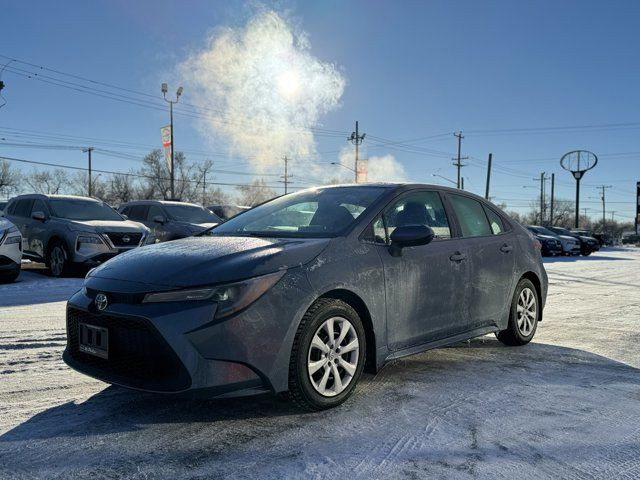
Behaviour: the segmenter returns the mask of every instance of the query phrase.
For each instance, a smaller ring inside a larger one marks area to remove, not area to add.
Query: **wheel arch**
[[[50,250],[54,244],[58,242],[63,244],[66,250],[67,260],[71,262],[71,257],[72,251],[67,241],[64,236],[56,232],[54,232],[48,237],[44,251],[44,260],[48,265],[48,257]]]
[[[343,301],[352,307],[356,312],[362,321],[366,337],[366,351],[364,371],[368,373],[375,373],[377,369],[376,348],[376,338],[371,315],[367,306],[360,296],[350,290],[341,288],[337,288],[324,293],[318,298],[330,298]]]

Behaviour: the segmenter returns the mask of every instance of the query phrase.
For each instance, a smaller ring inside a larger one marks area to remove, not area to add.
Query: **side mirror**
[[[43,222],[46,220],[46,216],[44,212],[40,211],[36,211],[32,213],[31,218],[35,220]]]
[[[163,216],[159,215],[153,217],[153,222],[160,224],[164,224],[165,223],[165,219]]]
[[[120,215],[126,220],[129,220],[129,217],[126,215],[121,213]]]
[[[424,225],[408,225],[398,227],[393,231],[390,237],[391,241],[390,252],[392,256],[400,256],[403,247],[425,245],[431,242],[434,238],[435,234],[432,228]]]

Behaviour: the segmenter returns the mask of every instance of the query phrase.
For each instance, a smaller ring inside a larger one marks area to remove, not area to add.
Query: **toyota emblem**
[[[98,293],[95,298],[95,304],[97,309],[101,311],[105,310],[108,304],[108,300],[106,295],[103,293]]]
[[[131,239],[130,238],[128,235],[124,235],[122,238],[122,241],[125,243],[129,243]]]

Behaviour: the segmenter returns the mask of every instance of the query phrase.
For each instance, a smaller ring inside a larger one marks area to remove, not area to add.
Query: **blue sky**
[[[640,67],[638,61],[640,2],[553,1],[357,1],[345,2],[321,1],[263,3],[281,14],[309,36],[311,54],[320,61],[334,64],[347,81],[338,107],[320,118],[318,128],[349,133],[358,119],[365,138],[366,156],[393,155],[413,181],[447,184],[432,173],[455,179],[455,171],[447,154],[457,150],[452,131],[463,131],[463,154],[471,157],[463,171],[466,189],[483,194],[487,153],[494,153],[492,196],[520,211],[539,195],[534,179],[543,171],[556,173],[558,198],[574,197],[574,181],[558,164],[561,154],[581,147],[600,155],[600,164],[583,179],[581,206],[589,208],[588,215],[600,218],[601,211],[596,184],[610,185],[607,210],[628,221],[633,218],[635,182],[640,180],[640,95]],[[256,12],[256,4],[240,1],[6,2],[2,8],[2,55],[155,95],[162,81],[169,81],[173,90],[181,80],[175,69],[191,53],[203,48],[208,35],[223,26],[240,27]],[[59,134],[78,136],[76,145],[96,139],[160,146],[159,128],[167,122],[167,113],[82,93],[4,72],[6,106],[0,109],[0,136],[6,143],[24,140],[59,145]],[[251,179],[248,162],[228,157],[224,139],[215,146],[192,117],[176,117],[176,149],[213,153],[217,168],[248,173],[244,175],[216,173],[218,182],[243,183]],[[0,155],[85,166],[85,155],[79,152],[1,146]],[[343,135],[316,135],[320,162],[329,168],[347,142]],[[137,166],[136,160],[95,155],[95,168],[124,171]],[[24,136],[25,130],[55,135],[48,139]],[[197,103],[186,88],[182,101]],[[432,136],[436,137],[414,143],[407,140]],[[387,144],[379,138],[403,143]],[[280,173],[275,167],[267,173]]]

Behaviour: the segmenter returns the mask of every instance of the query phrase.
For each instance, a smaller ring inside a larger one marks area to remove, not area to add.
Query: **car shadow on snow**
[[[533,392],[544,392],[546,404],[552,403],[554,392],[564,397],[570,390],[584,388],[610,390],[607,386],[629,384],[631,388],[640,387],[640,369],[594,354],[576,349],[533,342],[523,347],[505,347],[490,335],[466,342],[397,360],[387,365],[376,375],[364,375],[353,397],[341,407],[320,413],[304,413],[281,397],[269,395],[218,400],[190,400],[136,392],[111,385],[83,402],[69,402],[44,410],[0,436],[0,449],[9,442],[52,441],[49,447],[55,449],[55,439],[75,437],[79,448],[88,439],[113,434],[142,434],[145,430],[169,424],[177,426],[187,424],[201,425],[215,434],[218,422],[234,422],[243,433],[237,440],[227,438],[226,442],[248,442],[260,435],[276,434],[284,429],[295,429],[317,418],[326,420],[336,415],[348,414],[357,416],[363,423],[384,422],[405,409],[421,411],[428,416],[433,402],[442,405],[457,404],[462,416],[495,416],[495,405],[517,401],[512,392],[521,389]],[[459,398],[462,391],[492,396],[490,412],[477,411],[487,407],[470,401],[467,408]],[[69,454],[62,449],[54,455],[62,456]],[[261,426],[254,430],[257,421]]]
[[[63,278],[56,278],[49,276],[48,270],[37,268],[30,268],[22,270],[16,282],[0,284],[0,307],[4,307],[28,305],[65,301],[81,288],[84,276],[71,276]]]

